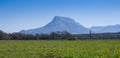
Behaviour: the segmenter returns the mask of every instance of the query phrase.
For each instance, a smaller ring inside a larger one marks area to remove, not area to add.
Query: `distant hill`
[[[92,32],[95,33],[113,33],[120,32],[120,25],[111,25],[107,26],[95,26],[91,28]]]
[[[71,18],[58,16],[55,16],[51,22],[44,26],[39,28],[27,30],[20,31],[20,33],[29,34],[34,34],[47,33],[55,32],[59,31],[63,32],[61,31],[66,31],[73,34],[85,34],[89,33],[89,30],[78,23],[76,22]]]
[[[89,34],[89,29],[84,27],[85,26],[83,26],[76,22],[71,18],[58,16],[55,16],[51,22],[44,26],[39,28],[27,30],[23,30],[19,32],[25,34],[38,34],[45,33],[50,34],[48,33],[60,31],[63,32],[61,31],[66,31],[72,34]],[[120,32],[120,25],[111,25],[107,26],[95,26],[90,28],[92,31],[92,33],[111,33]]]

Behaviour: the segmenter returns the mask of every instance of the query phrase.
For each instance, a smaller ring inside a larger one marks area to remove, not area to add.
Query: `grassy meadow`
[[[74,41],[70,40],[1,40],[0,43],[0,58],[120,58],[120,40],[72,40]]]

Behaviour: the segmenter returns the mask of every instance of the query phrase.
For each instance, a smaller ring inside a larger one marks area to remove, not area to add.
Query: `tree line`
[[[116,33],[95,33],[97,34],[89,32],[91,33],[89,34],[70,34],[70,33],[66,31],[61,32],[57,31],[59,32],[53,32],[49,34],[38,34],[32,35],[34,34],[29,34],[15,33],[6,33],[0,30],[0,40],[81,40],[94,39],[92,40],[97,39],[120,39],[120,32]]]
[[[2,31],[0,31],[0,40],[67,40],[74,39],[73,36],[73,35],[66,31],[61,32],[57,31],[59,32],[53,32],[49,34],[38,34],[32,35],[34,34],[29,34],[15,33],[10,33],[8,34]]]

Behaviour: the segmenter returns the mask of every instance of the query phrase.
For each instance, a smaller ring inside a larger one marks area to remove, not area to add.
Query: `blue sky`
[[[36,28],[41,27],[45,25],[49,22],[51,21],[54,16],[61,16],[70,17],[74,19],[76,21],[82,25],[86,27],[97,26],[102,26],[111,25],[120,24],[120,0],[0,0],[0,29],[6,32],[17,32],[21,30],[33,29]]]

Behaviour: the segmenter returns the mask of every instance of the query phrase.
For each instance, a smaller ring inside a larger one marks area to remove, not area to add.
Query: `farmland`
[[[0,43],[0,58],[120,58],[120,40],[1,40]]]

